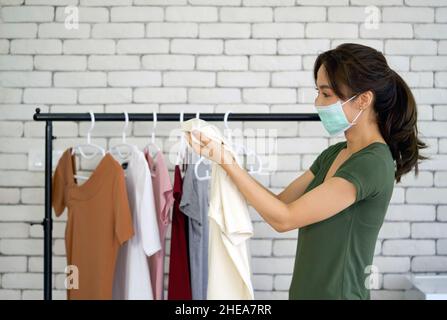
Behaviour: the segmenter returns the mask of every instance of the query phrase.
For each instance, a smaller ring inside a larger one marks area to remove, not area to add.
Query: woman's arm
[[[276,198],[278,198],[278,195],[277,195],[270,190],[264,186],[258,181],[254,179],[253,179],[257,184],[259,186]]]
[[[257,184],[263,188],[272,195],[285,203],[289,203],[299,198],[304,192],[307,187],[313,179],[314,177],[313,173],[308,170],[302,174],[288,185],[284,190],[277,195],[270,190],[264,186],[258,181],[255,178],[254,180]]]
[[[302,196],[304,192],[314,177],[314,174],[309,170],[307,170],[288,185],[277,197],[280,200],[288,204]]]
[[[336,177],[330,178],[322,184],[313,189],[290,203],[286,203],[273,196],[259,186],[251,176],[235,162],[233,163],[222,163],[221,166],[226,171],[245,198],[250,205],[254,207],[267,223],[271,225],[277,232],[284,232],[303,227],[326,219],[334,215],[354,203],[356,195],[356,190],[353,184],[342,178]]]

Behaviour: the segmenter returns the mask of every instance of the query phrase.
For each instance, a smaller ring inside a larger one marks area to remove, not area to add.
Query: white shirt
[[[248,246],[248,241],[253,234],[253,229],[246,201],[232,180],[219,164],[213,162],[211,177],[210,203],[208,215],[209,219],[209,241],[208,262],[209,266],[207,300],[221,299],[254,300],[251,278],[250,256]],[[182,123],[182,131],[200,130],[208,137],[224,142],[236,158],[237,156],[217,127],[209,124],[203,120],[195,118]]]
[[[153,293],[150,278],[150,272],[149,268],[148,257],[152,255],[161,249],[152,184],[151,174],[146,160],[143,153],[134,146],[126,170],[126,181],[129,204],[132,213],[133,227],[136,234],[121,247],[117,259],[115,270],[113,289],[113,299],[120,300],[153,300]]]

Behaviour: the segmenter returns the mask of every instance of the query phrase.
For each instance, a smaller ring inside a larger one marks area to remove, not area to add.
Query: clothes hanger
[[[157,113],[155,112],[153,112],[153,127],[151,135],[151,139],[149,143],[147,144],[145,148],[155,163],[155,159],[159,152],[161,152],[161,150],[157,144],[155,142],[155,131],[157,123]],[[155,149],[155,154],[152,154],[151,151],[151,147],[154,147]],[[153,177],[157,176],[156,175],[155,173],[151,171],[152,178]]]
[[[176,161],[176,165],[180,165],[180,163],[184,160],[187,149],[186,138],[185,140],[185,135],[180,130],[180,144],[179,149],[177,153]],[[182,128],[182,124],[184,120],[184,113],[183,109],[180,113],[180,126],[178,127]]]
[[[224,134],[227,138],[231,146],[235,151],[236,153],[240,153],[239,152],[242,147],[242,146],[237,144],[233,142],[232,131],[232,130],[229,126],[228,122],[228,118],[229,114],[233,111],[228,110],[225,114],[224,117],[224,125],[225,127]],[[241,165],[240,161],[241,160],[237,159],[236,160],[240,166]]]
[[[95,157],[99,154],[100,154],[104,157],[106,153],[105,149],[98,145],[91,142],[91,133],[93,130],[95,126],[95,117],[93,112],[89,111],[91,119],[91,125],[87,133],[87,143],[85,144],[79,144],[72,148],[71,156],[72,154],[72,156],[76,154],[76,152],[79,152],[80,156],[84,158],[89,160],[94,158]],[[86,152],[82,149],[86,147],[92,147],[94,152],[89,155],[90,154],[84,153]],[[78,175],[73,176],[77,179],[86,180],[90,178],[85,176],[79,175]]]
[[[210,170],[206,170],[206,175],[202,177],[200,176],[198,170],[200,165],[206,158],[203,156],[202,155],[196,163],[194,167],[195,177],[196,175],[197,180],[202,181],[209,180],[211,179],[211,175],[209,171]],[[197,139],[192,133],[191,135],[192,139],[196,140],[200,145],[200,143]],[[200,119],[200,112],[197,112],[196,114],[196,118],[199,119]],[[200,122],[198,122],[199,126],[198,130],[199,129],[200,131]]]
[[[233,142],[232,133],[232,129],[229,128],[228,122],[228,118],[229,114],[233,111],[228,111],[225,113],[224,120],[224,125],[226,129],[227,134],[227,138],[231,144],[231,145],[238,154],[240,153],[244,154],[248,156],[254,156],[258,163],[258,165],[257,169],[253,169],[253,164],[250,164],[249,167],[248,173],[253,174],[258,174],[262,173],[262,168],[263,166],[261,157],[253,151],[248,148],[243,144],[237,144]],[[242,164],[236,158],[236,160],[240,166]]]
[[[261,174],[262,172],[263,165],[262,162],[262,158],[256,153],[250,149],[249,149],[244,146],[243,146],[245,154],[248,156],[246,157],[253,156],[254,156],[258,163],[258,165],[257,169],[253,169],[253,164],[249,164],[249,168],[248,173],[253,174]]]
[[[128,158],[132,155],[133,151],[133,149],[135,146],[126,142],[126,131],[128,127],[129,123],[129,117],[127,112],[126,111],[124,112],[125,118],[125,123],[122,132],[122,142],[116,145],[111,147],[108,151],[112,156],[115,152],[117,154],[120,159],[120,160],[124,160]],[[120,149],[122,147],[124,147],[128,149],[128,153],[122,153]]]
[[[157,113],[155,112],[153,112],[153,128],[151,134],[151,140],[146,146],[146,148],[152,157],[154,158],[161,150],[155,141],[155,131],[157,124]],[[151,146],[152,148],[153,146],[156,150],[155,154],[152,154],[150,151]]]

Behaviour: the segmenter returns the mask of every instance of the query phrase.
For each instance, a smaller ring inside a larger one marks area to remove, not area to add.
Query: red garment
[[[179,165],[175,165],[175,171],[174,184],[173,188],[174,194],[174,200],[172,220],[171,241],[168,290],[168,300],[192,300],[192,295],[190,279],[190,274],[188,250],[187,223],[184,213],[180,211],[179,206],[182,195],[182,178]]]

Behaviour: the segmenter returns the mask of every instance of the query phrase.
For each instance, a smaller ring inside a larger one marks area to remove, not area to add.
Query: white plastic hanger
[[[155,141],[155,131],[157,123],[157,113],[155,112],[153,112],[153,127],[151,135],[151,140],[147,145],[146,147],[147,151],[153,160],[155,161],[155,159],[158,153],[162,151],[161,150]],[[151,151],[151,147],[154,147],[156,150],[155,154],[152,154]],[[155,173],[151,172],[152,177],[156,177]]]
[[[105,149],[98,145],[91,142],[91,133],[93,130],[95,126],[95,119],[93,111],[89,111],[91,119],[91,125],[87,133],[87,143],[85,144],[80,144],[72,148],[72,153],[70,154],[75,155],[77,151],[83,158],[88,159],[92,159],[98,155],[99,154],[103,155],[104,157],[106,153]],[[85,153],[83,149],[83,148],[87,148],[85,147],[89,147],[93,148],[93,152],[90,154]],[[87,180],[90,178],[89,177],[78,175],[73,176],[77,179]]]
[[[123,160],[127,158],[131,155],[133,151],[134,145],[130,144],[126,142],[126,131],[128,127],[129,123],[129,117],[127,112],[124,112],[125,118],[125,122],[122,133],[122,143],[116,145],[111,147],[108,152],[112,154],[116,153],[121,160]],[[120,149],[122,147],[124,147],[128,149],[128,153],[122,153]]]
[[[224,120],[224,125],[226,129],[227,134],[227,138],[231,144],[231,146],[235,149],[236,153],[240,153],[244,154],[248,156],[254,156],[258,163],[258,165],[257,169],[253,169],[253,165],[251,164],[250,164],[248,173],[253,174],[258,174],[262,173],[262,168],[263,166],[261,157],[253,151],[249,149],[243,144],[239,144],[233,143],[232,134],[228,124],[228,117],[231,112],[232,111],[228,111],[225,113]],[[237,159],[239,166],[240,164],[237,158],[236,161]]]
[[[197,179],[197,180],[202,181],[209,180],[211,179],[211,175],[209,171],[210,170],[206,170],[206,175],[202,177],[200,176],[199,175],[198,170],[200,165],[205,159],[204,155],[203,157],[202,155],[196,163],[194,169],[195,175]],[[192,139],[196,140],[196,142],[200,144],[200,143],[195,136],[191,133],[191,135]],[[200,119],[200,112],[197,112],[196,114],[196,118],[199,119]],[[199,126],[198,130],[199,128],[200,130],[200,122],[198,122]]]
[[[187,146],[185,136],[183,132],[181,130],[180,133],[180,145],[177,154],[176,161],[176,165],[180,165],[180,163],[184,160],[187,148]],[[178,127],[182,128],[182,124],[184,120],[184,113],[182,110],[180,113],[180,126]]]

